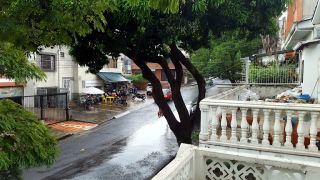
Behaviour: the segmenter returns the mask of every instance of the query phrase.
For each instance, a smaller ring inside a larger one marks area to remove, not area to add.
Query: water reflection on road
[[[120,145],[118,151],[97,167],[92,168],[87,171],[80,174],[73,178],[78,180],[83,179],[147,179],[151,177],[156,170],[160,168],[174,156],[178,148],[174,135],[169,128],[165,119],[161,118],[159,119],[155,119],[154,122],[145,125],[128,138],[124,140],[126,142],[120,143],[124,146]]]

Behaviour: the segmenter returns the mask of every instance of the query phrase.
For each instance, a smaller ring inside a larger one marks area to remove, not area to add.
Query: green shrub
[[[132,81],[132,83],[143,83],[148,81],[142,77],[144,76],[141,74],[134,74],[132,75],[127,77],[128,79]]]
[[[21,179],[21,168],[29,168],[37,166],[45,165],[49,166],[53,163],[55,158],[58,154],[57,144],[55,138],[51,134],[48,128],[38,120],[36,116],[30,112],[26,111],[21,105],[17,104],[10,100],[0,100],[0,179]]]
[[[290,64],[290,65],[281,66],[273,65],[267,67],[256,65],[250,65],[249,78],[249,82],[252,83],[279,83],[294,82],[296,78],[295,70],[295,66]]]
[[[192,133],[191,137],[192,139],[192,143],[195,145],[199,145],[199,137],[200,131],[198,130],[194,130]]]

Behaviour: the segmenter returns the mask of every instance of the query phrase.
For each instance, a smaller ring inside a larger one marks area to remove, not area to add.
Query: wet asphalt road
[[[78,134],[59,142],[59,147],[62,153],[57,158],[55,164],[49,168],[43,167],[24,171],[23,178],[27,180],[49,179],[72,179],[76,180],[99,179],[124,179],[128,180],[133,179],[149,179],[175,156],[178,148],[175,137],[169,128],[165,119],[157,117],[158,107],[154,103],[116,119],[111,120],[103,124],[92,130]],[[183,96],[186,104],[190,104],[197,95],[196,85],[192,87],[187,87],[182,90]],[[170,104],[173,107],[172,101]]]

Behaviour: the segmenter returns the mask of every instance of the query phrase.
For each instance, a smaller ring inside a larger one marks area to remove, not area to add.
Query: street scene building
[[[235,178],[246,179],[250,177],[260,179],[319,179],[320,122],[319,117],[320,108],[319,101],[320,71],[319,36],[318,27],[320,16],[320,2],[316,0],[295,0],[288,6],[287,19],[281,18],[281,24],[285,24],[281,39],[283,50],[294,50],[286,54],[286,58],[296,58],[299,80],[292,84],[284,80],[279,82],[269,79],[273,83],[247,84],[204,99],[201,103],[201,127],[199,147],[188,145],[181,145],[176,158],[152,179],[174,179],[178,177],[184,179],[230,179]]]
[[[156,180],[222,180],[226,179],[295,180],[318,180],[320,176],[320,0],[264,1],[255,0],[249,1],[139,1],[45,1],[0,1],[0,179],[50,180],[55,179],[80,180],[116,179],[131,180],[149,179]],[[24,63],[22,68],[17,65]]]

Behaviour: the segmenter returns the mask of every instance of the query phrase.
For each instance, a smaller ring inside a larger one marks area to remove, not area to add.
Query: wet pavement
[[[112,145],[112,148],[117,148],[117,152],[109,157],[112,159],[103,161],[100,165],[90,169],[90,170],[76,175],[75,177],[71,178],[75,180],[92,179],[138,179],[150,179],[159,168],[159,166],[163,166],[174,157],[177,150],[177,145],[175,141],[175,138],[168,127],[165,120],[161,119],[154,123],[145,126],[134,133],[133,135],[126,139],[121,140]],[[150,134],[154,134],[151,137]]]
[[[70,112],[71,120],[81,121],[85,122],[89,122],[99,124],[103,123],[108,120],[113,118],[115,116],[122,112],[130,110],[134,110],[142,107],[153,102],[153,98],[150,96],[148,96],[145,101],[139,100],[140,99],[132,100],[129,97],[127,101],[127,106],[115,105],[117,104],[103,103],[93,105],[91,110],[85,110],[84,107],[73,104],[73,106],[71,106]]]
[[[169,128],[165,119],[157,117],[158,108],[154,103],[140,109],[131,112],[125,115],[102,124],[94,129],[77,134],[69,138],[59,142],[59,147],[61,150],[61,155],[57,157],[54,165],[49,168],[44,167],[31,169],[24,172],[23,177],[28,180],[49,179],[72,179],[76,180],[97,179],[124,179],[128,180],[133,179],[149,179],[171,160],[175,155],[178,148],[175,137]],[[197,96],[197,91],[196,86],[192,87],[183,88],[183,94],[186,104],[191,103],[193,99]],[[172,101],[169,105],[173,106]]]

